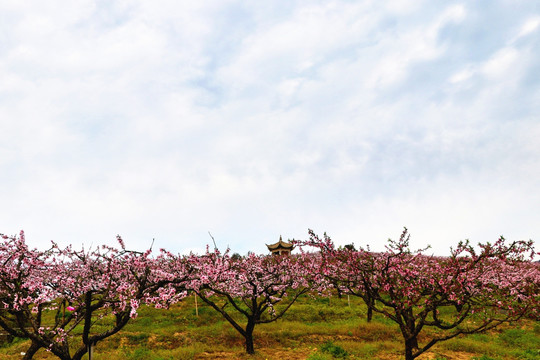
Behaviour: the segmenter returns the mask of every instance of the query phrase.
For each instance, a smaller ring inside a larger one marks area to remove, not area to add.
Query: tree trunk
[[[54,355],[56,355],[59,359],[64,360],[72,360],[72,359],[69,353],[69,349],[66,351],[52,351]]]
[[[41,346],[34,342],[32,342],[30,346],[25,353],[23,360],[31,360],[35,354],[41,347]]]
[[[405,360],[413,360],[414,358],[412,354],[412,348],[408,347],[407,346],[406,344],[405,355]]]
[[[413,355],[414,350],[418,349],[418,341],[416,337],[415,337],[405,340],[405,360],[412,360],[416,358],[417,357]]]
[[[245,338],[246,352],[251,355],[255,353],[254,349],[253,332],[255,327],[255,323],[253,321],[249,320],[245,330],[245,334],[244,336]]]
[[[251,355],[255,354],[254,347],[253,336],[251,335],[247,335],[246,333],[245,341],[246,349],[246,353]]]
[[[367,307],[367,322],[371,322],[373,315],[373,307],[375,302],[373,298],[370,295],[365,302]]]
[[[88,347],[86,346],[82,346],[77,350],[73,356],[72,360],[81,360],[85,354],[86,355],[88,352]],[[92,360],[90,353],[88,357],[90,359],[88,360]]]

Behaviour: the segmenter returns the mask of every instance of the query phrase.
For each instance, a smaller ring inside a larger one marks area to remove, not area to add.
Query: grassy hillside
[[[344,358],[349,359],[402,359],[402,340],[396,325],[382,317],[376,316],[370,324],[365,321],[366,308],[360,300],[350,297],[350,307],[346,298],[301,298],[282,319],[274,323],[259,325],[255,330],[256,356],[245,356],[243,338],[212,309],[198,302],[198,317],[195,308],[195,300],[192,296],[168,310],[158,310],[146,307],[141,309],[138,318],[134,320],[120,333],[98,344],[95,350],[93,360],[160,360],[193,359],[259,359],[263,360],[292,359],[324,360]],[[509,324],[489,333],[472,335],[440,343],[419,359],[456,360],[474,359],[479,360],[540,360],[540,323],[524,320],[517,323]],[[21,359],[21,353],[27,348],[27,341],[16,338],[13,343],[0,347],[0,359]],[[35,359],[55,359],[53,355],[41,349]]]

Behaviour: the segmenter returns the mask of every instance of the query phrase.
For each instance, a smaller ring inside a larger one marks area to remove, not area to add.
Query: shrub
[[[345,358],[349,355],[348,354],[341,346],[337,345],[336,345],[331,341],[327,341],[322,345],[320,349],[323,353],[327,353],[331,355],[335,358]]]

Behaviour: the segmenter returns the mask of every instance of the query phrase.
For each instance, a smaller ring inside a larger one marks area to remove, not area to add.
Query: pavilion
[[[273,244],[266,244],[266,245],[268,249],[272,254],[273,255],[290,255],[291,251],[294,249],[294,245],[290,243],[286,242],[283,241],[281,235],[280,238],[278,242]]]

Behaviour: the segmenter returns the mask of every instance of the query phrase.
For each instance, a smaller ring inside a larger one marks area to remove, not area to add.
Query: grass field
[[[98,343],[92,360],[160,360],[193,359],[246,359],[261,360],[296,359],[319,360],[342,359],[402,359],[403,346],[399,330],[391,321],[376,315],[371,323],[365,321],[366,308],[358,298],[350,298],[350,307],[347,298],[318,298],[302,297],[283,318],[274,323],[258,325],[255,330],[255,342],[256,354],[252,356],[245,355],[243,339],[233,328],[212,309],[198,302],[198,316],[195,309],[195,300],[192,296],[168,310],[159,310],[145,307],[140,310],[139,317],[131,322],[119,334]],[[440,343],[418,359],[445,360],[519,360],[540,360],[540,323],[527,320],[523,320],[517,323],[505,325],[490,333],[470,335]],[[28,342],[22,338],[0,348],[0,360],[21,359]],[[56,359],[53,355],[41,349],[34,359]]]

